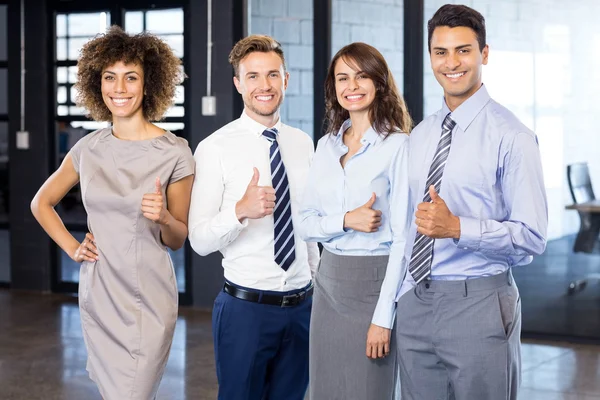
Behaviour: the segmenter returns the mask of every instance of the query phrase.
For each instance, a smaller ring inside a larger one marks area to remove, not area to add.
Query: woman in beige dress
[[[105,400],[154,400],[169,355],[178,309],[178,292],[172,263],[166,247],[176,250],[182,247],[187,236],[187,220],[195,163],[186,141],[150,123],[160,119],[173,101],[177,84],[181,81],[180,62],[167,45],[156,37],[148,34],[130,36],[117,27],[111,27],[106,34],[96,37],[83,47],[78,64],[78,101],[96,121],[110,121],[112,126],[88,134],[72,148],[58,169],[41,187],[32,202],[32,212],[45,231],[74,260],[80,263],[79,304],[84,337],[88,354],[87,370]],[[81,186],[82,200],[88,216],[88,233],[81,244],[66,229],[53,208],[78,181]]]

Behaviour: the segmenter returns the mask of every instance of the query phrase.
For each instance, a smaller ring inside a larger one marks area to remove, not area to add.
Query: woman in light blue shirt
[[[329,133],[319,140],[304,194],[298,230],[305,241],[323,243],[324,251],[316,274],[310,333],[310,399],[381,400],[393,398],[395,383],[395,346],[390,345],[391,330],[394,322],[395,290],[382,290],[382,285],[396,288],[407,272],[403,255],[409,222],[408,137],[412,121],[386,62],[379,51],[365,43],[353,43],[339,50],[331,62],[325,84],[326,112]],[[380,293],[391,293],[380,297]]]

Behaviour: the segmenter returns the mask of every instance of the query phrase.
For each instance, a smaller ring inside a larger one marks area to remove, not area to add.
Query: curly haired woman
[[[86,109],[94,120],[111,122],[111,126],[91,133],[79,141],[70,151],[56,172],[50,176],[37,193],[31,204],[33,215],[53,240],[76,262],[81,262],[79,293],[79,304],[84,337],[88,353],[87,371],[105,400],[154,400],[169,355],[178,309],[178,292],[172,263],[166,247],[176,250],[182,247],[187,236],[187,220],[194,170],[194,160],[186,141],[150,122],[160,119],[173,102],[176,86],[182,79],[179,60],[167,45],[155,36],[145,33],[131,36],[114,26],[83,46],[78,64],[78,104]],[[67,192],[80,181],[83,202],[88,216],[88,233],[81,244],[66,229],[54,208]]]
[[[410,219],[408,203],[408,135],[412,121],[386,61],[379,51],[368,44],[356,42],[343,47],[332,59],[325,82],[326,111],[328,132],[318,143],[301,207],[299,229],[301,237],[308,242],[322,242],[324,249],[316,276],[310,330],[309,373],[310,399],[390,400],[394,397],[396,357],[395,347],[390,344],[396,294],[394,289],[405,273],[403,254]]]

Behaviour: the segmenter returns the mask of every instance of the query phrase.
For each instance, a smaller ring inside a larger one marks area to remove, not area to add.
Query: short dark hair
[[[486,33],[485,20],[482,14],[471,8],[463,5],[447,4],[438,9],[431,19],[428,22],[428,50],[431,51],[431,42],[433,33],[436,27],[447,26],[451,28],[460,27],[465,27],[470,28],[475,32],[479,46],[481,52],[486,45]]]
[[[412,121],[404,100],[397,87],[392,74],[382,54],[375,48],[365,43],[357,42],[348,45],[339,50],[330,62],[325,82],[326,133],[337,134],[344,121],[349,118],[349,112],[338,103],[335,84],[335,67],[339,59],[357,71],[363,71],[373,82],[376,89],[376,95],[370,107],[369,114],[374,129],[381,135],[385,137],[390,134],[400,131],[409,134],[412,127]]]
[[[102,75],[104,69],[118,62],[131,63],[141,66],[144,72],[144,92],[142,107],[145,119],[152,121],[161,120],[167,110],[174,102],[177,86],[185,76],[181,69],[181,61],[173,52],[169,45],[158,37],[146,32],[135,35],[130,35],[114,24],[103,34],[98,35],[83,46],[78,61],[78,77],[75,86],[77,93],[76,104],[84,108],[95,121],[112,121],[112,114],[104,102],[101,89]]]
[[[280,57],[283,65],[284,71],[286,71],[286,67],[284,53],[280,43],[271,37],[266,35],[252,35],[242,39],[235,44],[229,55],[229,61],[234,70],[234,75],[239,78],[239,64],[245,57],[254,52],[264,52],[262,53],[275,52]]]

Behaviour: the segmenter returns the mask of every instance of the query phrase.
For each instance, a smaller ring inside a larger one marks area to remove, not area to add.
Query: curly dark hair
[[[349,112],[338,103],[335,84],[335,68],[337,61],[341,60],[353,68],[364,73],[373,80],[376,91],[375,98],[369,109],[369,116],[375,130],[384,137],[399,130],[408,134],[412,128],[412,121],[403,98],[399,92],[392,74],[382,54],[375,48],[365,43],[356,42],[348,45],[339,50],[330,63],[325,82],[326,133],[336,134],[342,125],[349,117]]]
[[[112,121],[112,114],[104,102],[101,91],[101,78],[103,70],[107,67],[119,62],[136,64],[141,66],[144,72],[144,94],[142,106],[144,118],[149,121],[157,121],[163,118],[164,113],[173,104],[177,85],[182,81],[185,76],[180,68],[181,62],[166,43],[157,37],[146,32],[135,35],[129,35],[118,26],[114,25],[109,28],[105,34],[98,35],[83,46],[78,61],[78,67],[77,82],[74,86],[77,91],[76,103],[87,110],[91,118],[97,121]]]

